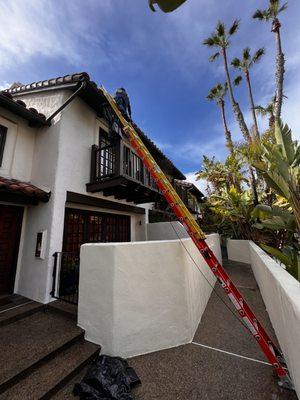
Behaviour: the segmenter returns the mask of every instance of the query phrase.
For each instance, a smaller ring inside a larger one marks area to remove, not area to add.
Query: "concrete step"
[[[74,386],[76,383],[80,383],[87,371],[88,367],[84,367],[80,372],[75,375],[72,379],[51,398],[51,400],[73,400],[75,399],[73,393]]]
[[[13,305],[10,308],[3,310],[0,311],[0,327],[13,323],[17,321],[25,318],[37,312],[42,310],[44,306],[43,304],[35,302],[35,301],[28,300],[25,302],[23,302],[19,304]]]
[[[66,317],[67,318],[74,320],[72,321],[77,321],[77,312],[78,306],[61,300],[55,300],[47,305],[48,310],[51,312],[55,312],[60,314]]]
[[[56,393],[65,387],[73,377],[80,373],[86,365],[93,361],[99,353],[99,347],[89,342],[83,340],[74,344],[70,347],[45,364],[35,370],[26,378],[22,380],[11,388],[0,395],[0,400],[10,399],[19,400],[47,400],[56,395]]]
[[[2,393],[28,376],[36,369],[45,364],[70,347],[79,340],[83,339],[84,331],[76,326],[73,321],[57,314],[40,311],[26,318],[7,325],[0,328],[0,363],[1,367],[0,374],[0,393]]]

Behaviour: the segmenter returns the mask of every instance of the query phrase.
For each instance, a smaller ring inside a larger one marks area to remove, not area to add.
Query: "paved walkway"
[[[273,373],[273,368],[267,364],[264,355],[253,338],[228,310],[215,293],[213,293],[194,338],[193,344],[187,345],[142,356],[131,359],[130,363],[136,370],[142,381],[142,385],[133,391],[137,400],[194,400],[198,399],[217,400],[225,399],[248,400],[297,400],[296,393],[280,388],[277,384],[277,380]],[[277,341],[273,330],[257,285],[249,265],[235,262],[225,262],[224,266],[272,338]],[[216,284],[217,292],[228,305],[228,300],[222,289]]]

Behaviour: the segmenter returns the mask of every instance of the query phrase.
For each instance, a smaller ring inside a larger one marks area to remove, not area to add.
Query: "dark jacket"
[[[128,115],[131,119],[131,110],[130,101],[126,91],[122,88],[117,90],[114,98],[118,106],[118,107],[123,114]]]

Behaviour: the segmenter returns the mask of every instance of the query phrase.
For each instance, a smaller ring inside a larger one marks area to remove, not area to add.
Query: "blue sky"
[[[25,83],[82,71],[88,72],[93,80],[103,85],[111,92],[121,86],[125,87],[130,95],[134,119],[188,177],[193,180],[193,173],[200,168],[203,153],[221,159],[227,156],[218,108],[204,99],[208,91],[218,81],[224,82],[222,63],[218,62],[212,64],[207,61],[210,52],[201,43],[212,31],[219,18],[229,25],[236,18],[241,18],[241,28],[232,41],[229,58],[238,57],[244,47],[249,46],[254,50],[265,45],[267,55],[253,71],[254,96],[257,104],[265,104],[273,94],[274,58],[274,38],[269,25],[252,20],[251,16],[256,8],[267,5],[267,0],[238,1],[234,0],[218,1],[189,0],[173,14],[151,13],[147,6],[147,0],[75,0],[69,1],[59,0],[0,0],[0,87],[4,87],[16,80]],[[286,69],[285,92],[288,97],[284,109],[284,118],[293,127],[296,137],[300,137],[299,107],[300,85],[300,53],[299,49],[300,35],[300,3],[296,0],[290,0],[288,9],[282,17],[282,34],[283,48],[287,61]],[[235,92],[250,124],[249,106],[243,86]],[[228,106],[227,113],[231,131],[235,141],[241,137]]]

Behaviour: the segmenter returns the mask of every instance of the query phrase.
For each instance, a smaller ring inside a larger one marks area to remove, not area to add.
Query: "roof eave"
[[[29,122],[29,126],[34,127],[50,126],[48,125],[50,124],[46,122],[46,120],[38,115],[34,114],[33,112],[29,110],[25,107],[19,104],[5,96],[0,93],[0,106],[17,115],[23,118]]]

